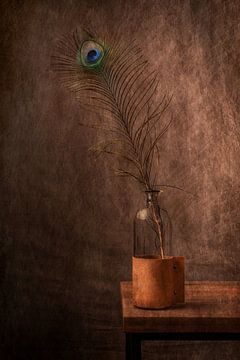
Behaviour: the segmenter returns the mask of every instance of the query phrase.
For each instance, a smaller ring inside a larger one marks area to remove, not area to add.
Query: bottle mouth
[[[155,189],[150,189],[152,190],[146,190],[145,192],[147,199],[147,203],[149,203],[156,202],[158,197],[160,193],[160,191]]]
[[[149,190],[145,190],[144,192],[148,194],[149,193],[158,193],[161,191],[156,189],[151,189]]]

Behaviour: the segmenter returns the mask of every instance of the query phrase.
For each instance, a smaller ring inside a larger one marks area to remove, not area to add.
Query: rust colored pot
[[[132,257],[132,271],[133,293],[133,304],[138,307],[142,308],[157,309],[161,309],[169,307],[178,303],[184,303],[184,257],[166,257],[163,259],[157,256],[149,256]]]

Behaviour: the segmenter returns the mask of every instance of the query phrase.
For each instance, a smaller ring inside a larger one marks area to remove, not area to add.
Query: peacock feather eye
[[[100,65],[101,62],[103,58],[104,52],[104,48],[98,43],[96,41],[88,40],[89,41],[84,41],[79,51],[78,58],[78,59],[83,66],[89,68],[95,68]]]

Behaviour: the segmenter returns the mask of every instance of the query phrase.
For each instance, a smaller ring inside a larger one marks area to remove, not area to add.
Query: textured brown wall
[[[198,196],[188,195],[178,191],[168,190],[163,193],[162,202],[171,214],[173,225],[172,253],[187,256],[187,279],[239,280],[240,230],[240,118],[239,86],[240,76],[240,2],[223,0],[202,1],[198,0],[80,1],[13,1],[2,1],[1,42],[1,211],[1,320],[2,338],[9,355],[6,359],[123,359],[123,338],[121,331],[119,281],[130,279],[131,265],[132,217],[143,199],[135,185],[112,175],[109,162],[104,159],[94,162],[87,149],[96,139],[96,132],[78,126],[78,121],[89,121],[93,115],[79,108],[72,94],[57,85],[49,68],[50,58],[59,36],[73,30],[89,17],[100,29],[102,23],[111,31],[124,21],[123,37],[137,39],[153,67],[158,68],[162,87],[159,92],[172,91],[174,95],[170,111],[175,121],[161,142],[162,157],[159,172],[161,182],[179,186]],[[173,345],[149,345],[144,346],[146,359],[158,359],[161,352],[163,359],[238,359],[239,344],[177,344]]]

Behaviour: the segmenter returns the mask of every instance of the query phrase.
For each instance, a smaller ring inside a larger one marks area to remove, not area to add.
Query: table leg
[[[141,360],[141,338],[138,334],[130,333],[126,333],[125,348],[126,360]]]

